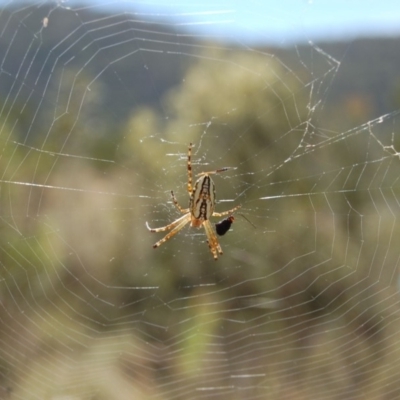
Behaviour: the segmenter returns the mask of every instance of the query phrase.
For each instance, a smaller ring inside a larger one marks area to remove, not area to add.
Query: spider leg
[[[223,252],[210,222],[209,220],[205,220],[203,224],[207,237],[210,250],[215,260],[219,259],[218,258],[218,253],[222,256]]]
[[[163,232],[172,229],[181,223],[182,220],[186,217],[190,216],[190,214],[187,214],[183,216],[174,221],[168,225],[158,228],[150,228],[150,227],[146,221],[146,226],[149,231],[152,232]]]
[[[222,212],[213,212],[212,216],[219,217],[220,217],[231,214],[237,210],[241,208],[241,205],[238,205],[230,210]]]
[[[202,172],[195,175],[197,176],[199,176],[215,174],[227,171],[230,168],[226,167],[221,168],[216,170],[206,172]]]
[[[181,213],[185,214],[189,212],[189,211],[188,207],[187,209],[183,209],[179,204],[172,190],[171,191],[172,200],[174,204],[177,207]]]
[[[191,162],[192,148],[192,143],[189,144],[188,153],[187,167],[188,173],[188,185],[187,187],[189,195],[191,195],[193,191],[192,178],[192,166]]]
[[[153,248],[156,248],[171,238],[176,234],[189,222],[191,217],[190,214],[186,214],[180,218],[176,221],[175,220],[172,224],[168,225],[168,227],[172,225],[175,227],[163,238],[157,242],[153,245]],[[152,232],[156,231],[157,232],[159,230],[152,230]]]

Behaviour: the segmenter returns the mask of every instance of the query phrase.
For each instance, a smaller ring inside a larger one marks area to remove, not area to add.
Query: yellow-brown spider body
[[[200,173],[198,178],[193,187],[192,182],[192,175],[191,154],[192,144],[190,143],[188,151],[188,160],[187,164],[188,174],[188,192],[190,197],[188,209],[184,209],[180,206],[175,197],[173,191],[171,191],[172,200],[174,204],[184,215],[165,227],[151,229],[146,222],[148,229],[152,232],[156,232],[171,231],[163,238],[152,246],[156,248],[167,241],[182,229],[186,224],[190,222],[192,227],[204,227],[208,241],[209,248],[215,260],[218,260],[218,253],[222,255],[223,253],[218,241],[215,233],[210,222],[210,217],[213,216],[219,217],[231,214],[241,206],[239,205],[230,210],[220,213],[215,212],[215,186],[213,181],[209,175],[219,173],[228,170],[224,168],[213,171]]]
[[[191,227],[200,227],[204,221],[209,219],[213,214],[215,206],[215,187],[214,183],[211,178],[208,174],[203,174],[195,183],[194,188],[190,197],[189,205],[189,209],[191,214]]]

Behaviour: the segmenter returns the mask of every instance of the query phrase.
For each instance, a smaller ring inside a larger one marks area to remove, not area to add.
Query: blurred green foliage
[[[92,398],[113,398],[113,390],[123,390],[140,398],[150,398],[157,387],[174,394],[173,383],[180,381],[189,392],[210,381],[209,370],[225,370],[211,379],[214,386],[228,386],[246,368],[260,373],[249,384],[248,397],[291,398],[321,398],[324,391],[340,383],[344,392],[369,398],[362,387],[367,381],[377,394],[396,393],[399,371],[393,352],[397,352],[399,324],[395,316],[397,287],[398,187],[398,161],[381,146],[393,144],[393,125],[362,125],[372,118],[376,108],[369,96],[354,92],[339,103],[328,103],[316,114],[314,107],[312,70],[299,72],[264,52],[223,49],[208,43],[187,66],[181,83],[164,92],[158,107],[143,103],[134,108],[125,120],[114,109],[127,106],[121,98],[110,96],[107,87],[86,70],[72,68],[54,72],[47,100],[53,106],[41,115],[37,130],[28,133],[2,121],[0,167],[2,171],[1,198],[2,344],[12,350],[2,352],[0,371],[6,382],[18,382],[13,389],[17,396],[29,391],[39,397],[51,386],[57,392],[59,375],[64,378],[60,386],[101,393]],[[226,252],[215,264],[202,236],[182,234],[156,251],[150,247],[157,238],[145,229],[146,217],[152,226],[162,226],[179,216],[168,196],[172,188],[183,206],[188,202],[186,160],[188,142],[194,142],[194,173],[226,166],[233,167],[217,178],[218,212],[240,203],[244,214],[257,225],[255,229],[237,216],[234,230],[220,240]],[[92,380],[82,384],[79,375],[92,368]],[[177,387],[174,398],[187,398]],[[380,144],[370,130],[378,129]],[[326,100],[321,88],[316,97]],[[103,379],[112,370],[114,379]],[[381,377],[388,371],[392,375],[385,380]],[[26,108],[30,120],[33,109]],[[220,398],[233,398],[230,392]],[[215,355],[223,353],[225,361]]]

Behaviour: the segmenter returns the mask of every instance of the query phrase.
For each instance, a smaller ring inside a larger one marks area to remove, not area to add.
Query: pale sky
[[[375,36],[379,35],[390,36],[400,35],[400,0],[252,0],[147,0],[131,1],[122,1],[108,2],[107,6],[127,10],[134,9],[145,14],[150,14],[154,18],[165,19],[171,23],[179,25],[197,34],[204,34],[213,36],[220,35],[245,42],[252,41],[280,44],[329,39],[352,39],[356,37]],[[99,1],[91,0],[98,5]]]

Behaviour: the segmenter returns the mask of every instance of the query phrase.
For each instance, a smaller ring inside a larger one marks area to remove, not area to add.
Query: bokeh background
[[[16,2],[0,3],[0,398],[8,399],[389,399],[400,398],[399,245],[399,206],[400,7],[394,1],[346,2],[301,1],[241,2],[200,2]],[[227,171],[214,177],[218,212],[242,204],[231,230],[218,239],[225,253],[214,262],[203,231],[187,227],[155,251],[151,246],[164,235],[149,232],[145,226],[164,226],[180,216],[169,197],[172,189],[184,208],[187,204],[187,148],[193,142],[193,173],[229,167]]]

